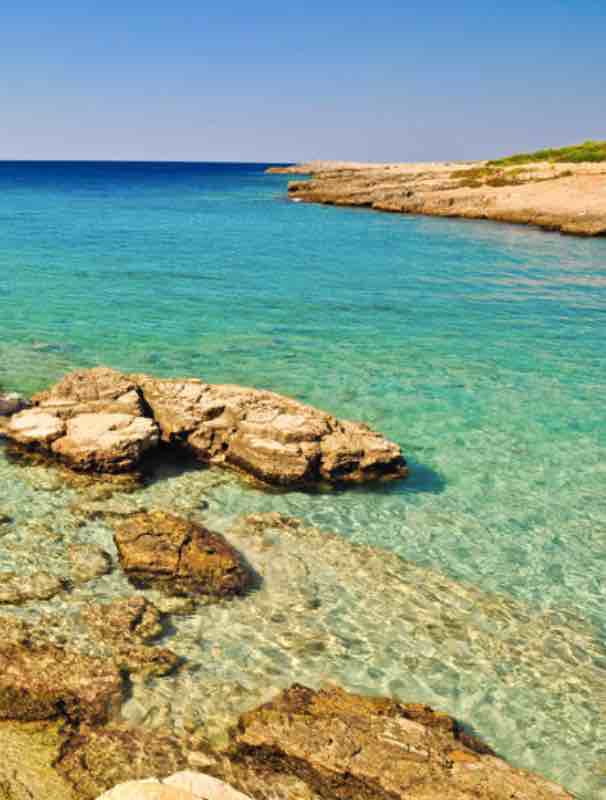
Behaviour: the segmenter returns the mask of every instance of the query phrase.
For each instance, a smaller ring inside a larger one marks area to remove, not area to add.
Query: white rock
[[[15,440],[23,444],[34,444],[47,445],[62,436],[65,431],[65,423],[56,416],[37,409],[23,411],[12,416],[8,428],[9,435]]]
[[[208,775],[191,771],[184,771],[175,774],[161,781],[154,779],[126,782],[115,787],[101,796],[97,800],[252,800],[249,796],[243,794],[224,782]]]
[[[115,787],[101,796],[98,800],[200,800],[189,792],[181,789],[165,785],[154,780],[148,781],[133,781],[121,784]]]
[[[205,800],[252,800],[249,796],[243,794],[232,787],[228,784],[220,780],[208,775],[191,771],[185,771],[176,773],[163,781],[164,784],[184,789],[191,793],[196,799],[201,798]]]

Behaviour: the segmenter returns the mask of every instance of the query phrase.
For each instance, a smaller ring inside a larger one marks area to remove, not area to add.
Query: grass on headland
[[[589,140],[581,144],[564,147],[539,150],[532,153],[521,153],[488,162],[488,166],[510,166],[542,161],[562,163],[602,162],[606,161],[606,141],[593,141]]]
[[[573,174],[571,170],[564,170],[552,176],[535,177],[525,167],[518,167],[510,169],[505,169],[489,165],[453,171],[449,178],[458,180],[457,187],[478,188],[485,186],[498,188],[502,187],[522,185],[529,182],[539,182],[567,177]]]

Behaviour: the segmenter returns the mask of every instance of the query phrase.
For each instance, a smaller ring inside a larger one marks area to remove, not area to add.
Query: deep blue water
[[[369,543],[488,593],[506,596],[540,614],[556,609],[575,616],[605,646],[606,546],[606,241],[565,237],[524,227],[404,216],[292,203],[286,197],[286,178],[264,175],[265,165],[228,164],[0,163],[0,384],[26,393],[43,387],[69,369],[102,363],[124,369],[268,387],[350,418],[363,419],[401,443],[414,471],[408,483],[327,495],[265,495],[244,490],[231,500],[236,508],[286,510],[358,542]],[[597,775],[606,756],[601,744],[587,757],[588,740],[583,740],[584,759],[561,772],[558,758],[517,759],[566,781],[590,797],[602,796]],[[507,710],[512,696],[497,690],[499,712],[516,720],[519,710]],[[591,697],[599,719],[606,709],[603,691]],[[550,709],[576,731],[572,711]],[[591,655],[592,665],[606,676],[605,661]],[[519,716],[520,737],[527,728]]]

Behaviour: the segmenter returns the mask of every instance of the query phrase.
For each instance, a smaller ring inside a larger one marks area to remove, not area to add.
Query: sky
[[[476,159],[606,137],[606,0],[455,0],[415,2],[384,0],[288,0],[222,0],[174,0],[160,3],[155,0],[11,0],[0,11],[0,159],[74,159],[289,162],[314,158],[383,161]]]

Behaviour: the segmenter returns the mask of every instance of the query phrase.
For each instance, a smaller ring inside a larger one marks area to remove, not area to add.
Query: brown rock
[[[127,376],[115,370],[103,366],[87,370],[78,370],[68,374],[49,390],[39,393],[32,398],[36,405],[45,407],[65,417],[75,416],[80,413],[98,411],[106,413],[125,413],[133,415],[142,415],[142,406],[136,383]]]
[[[0,642],[0,719],[28,721],[64,717],[74,724],[84,721],[95,723],[105,722],[119,709],[122,693],[122,679],[118,670],[114,665],[103,660],[82,655],[52,644],[41,644]]]
[[[117,724],[95,729],[81,729],[80,733],[71,737],[56,765],[57,769],[78,791],[78,796],[84,800],[92,800],[113,787],[124,782],[152,776],[163,778],[187,767],[187,755],[184,743],[168,732],[130,727],[124,724]]]
[[[560,787],[530,773],[512,768],[481,745],[478,752],[463,744],[458,724],[446,715],[435,712],[427,706],[400,704],[391,700],[360,697],[336,688],[318,692],[295,685],[270,703],[242,716],[229,753],[231,759],[253,771],[257,768],[264,773],[294,774],[325,800],[412,800],[484,798],[488,800],[509,800],[514,796],[531,800],[560,800],[569,796]]]
[[[122,567],[130,579],[138,586],[155,586],[170,594],[225,596],[242,592],[249,583],[249,576],[238,553],[218,534],[212,532],[197,524],[163,512],[143,512],[131,516],[116,527],[114,535]]]
[[[136,596],[122,600],[116,600],[110,603],[90,603],[80,609],[81,617],[96,636],[96,640],[106,646],[114,663],[121,669],[137,674],[141,678],[170,674],[180,665],[181,660],[171,649],[149,646],[147,642],[156,638],[162,634],[163,630],[162,616],[156,607],[142,596]]]

